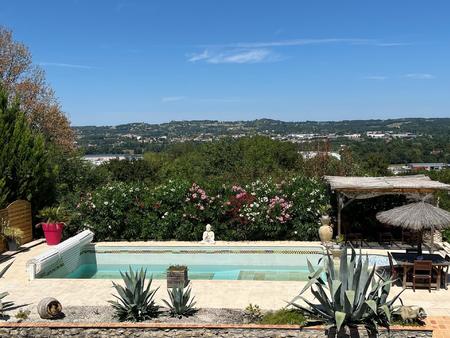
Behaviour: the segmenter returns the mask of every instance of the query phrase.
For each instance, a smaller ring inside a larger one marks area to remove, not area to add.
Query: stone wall
[[[337,337],[335,333],[322,329],[266,329],[250,328],[242,329],[232,328],[228,329],[220,328],[195,328],[191,329],[185,328],[93,328],[72,327],[68,328],[42,327],[22,327],[0,327],[0,337],[20,338],[27,337],[48,338],[46,337],[59,338],[65,337],[98,338],[147,337],[170,338],[177,337],[181,338],[194,337],[224,337],[239,338],[243,337],[252,338],[280,338],[284,337],[297,338],[333,338]],[[432,338],[432,331],[420,330],[414,331],[396,330],[389,333],[383,330],[378,337],[383,338]],[[340,336],[344,338],[367,338],[368,336],[364,329],[348,334]]]

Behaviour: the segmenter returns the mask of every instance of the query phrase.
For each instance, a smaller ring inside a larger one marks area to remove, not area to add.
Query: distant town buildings
[[[411,163],[407,165],[411,170],[412,171],[420,171],[424,170],[429,171],[441,170],[443,169],[450,168],[450,164],[442,163]]]
[[[337,159],[337,160],[341,160],[341,156],[339,153],[335,152],[331,152],[315,151],[300,151],[299,153],[301,154],[304,159],[308,160],[314,158],[318,156],[324,156],[324,155],[333,157]]]
[[[95,165],[99,165],[103,163],[108,162],[114,159],[122,160],[127,159],[138,159],[143,157],[140,155],[136,155],[116,154],[97,154],[95,155],[86,155],[81,158],[86,161],[90,162]]]
[[[437,171],[446,169],[450,169],[450,164],[442,163],[410,163],[405,165],[401,164],[393,164],[388,166],[388,169],[392,174],[397,175],[405,174],[422,171]]]

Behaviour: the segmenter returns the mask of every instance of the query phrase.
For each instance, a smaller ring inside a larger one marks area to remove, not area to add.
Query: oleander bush
[[[96,239],[101,241],[126,240],[199,240],[207,223],[211,224],[219,240],[274,240],[279,239],[308,240],[317,239],[317,230],[319,226],[320,211],[328,204],[328,195],[322,182],[316,179],[298,176],[276,183],[271,179],[255,181],[246,185],[210,185],[208,191],[197,184],[183,179],[170,180],[164,184],[152,188],[142,183],[113,182],[100,187],[91,192],[81,193],[68,200],[65,207],[71,210],[71,218],[65,234],[70,235],[84,228],[89,228],[95,233]]]

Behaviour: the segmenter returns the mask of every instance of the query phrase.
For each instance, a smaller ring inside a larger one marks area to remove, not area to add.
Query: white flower
[[[104,205],[108,205],[109,203],[110,202],[106,201],[105,200]]]
[[[164,216],[166,216],[170,213],[166,212],[165,211]]]

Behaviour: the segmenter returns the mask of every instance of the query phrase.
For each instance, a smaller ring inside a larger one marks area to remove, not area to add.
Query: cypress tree
[[[0,85],[0,202],[11,202],[17,199],[25,199],[31,202],[34,210],[43,206],[52,199],[53,175],[52,166],[50,162],[49,153],[46,149],[43,135],[32,130],[26,118],[24,113],[20,111],[19,103],[16,99],[12,104],[8,102],[8,95],[4,89]]]

